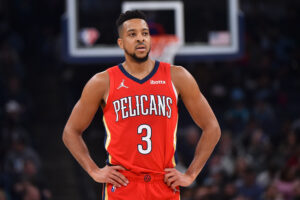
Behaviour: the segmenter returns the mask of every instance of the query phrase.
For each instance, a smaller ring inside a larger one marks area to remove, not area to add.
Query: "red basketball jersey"
[[[156,61],[153,69],[151,73],[141,80],[134,77],[127,72],[121,64],[108,69],[110,84],[110,89],[105,108],[103,112],[104,114],[103,120],[106,128],[106,138],[105,147],[108,153],[108,162],[113,165],[122,165],[127,169],[135,173],[164,173],[165,168],[175,167],[176,136],[178,119],[177,102],[177,94],[174,86],[171,80],[170,68],[170,64]]]

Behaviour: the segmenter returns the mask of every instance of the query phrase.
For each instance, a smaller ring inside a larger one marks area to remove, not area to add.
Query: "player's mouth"
[[[137,51],[142,52],[146,51],[146,46],[144,45],[138,45],[136,48]]]

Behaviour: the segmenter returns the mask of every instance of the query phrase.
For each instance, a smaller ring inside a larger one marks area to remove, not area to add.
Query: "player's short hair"
[[[131,11],[126,11],[125,13],[121,13],[119,17],[116,22],[117,30],[118,30],[118,34],[120,35],[121,29],[124,22],[128,20],[135,19],[142,19],[146,21],[146,15],[141,11],[137,10],[133,10]]]

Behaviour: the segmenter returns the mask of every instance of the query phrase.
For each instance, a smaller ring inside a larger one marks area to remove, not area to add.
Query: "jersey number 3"
[[[147,148],[145,149],[143,149],[143,145],[142,144],[138,144],[138,150],[140,153],[146,155],[144,154],[149,154],[151,152],[152,148],[152,140],[151,142],[152,131],[150,126],[146,124],[143,124],[138,127],[137,133],[140,134],[142,133],[145,128],[146,132],[146,136],[142,137],[142,141],[148,142],[147,143]]]

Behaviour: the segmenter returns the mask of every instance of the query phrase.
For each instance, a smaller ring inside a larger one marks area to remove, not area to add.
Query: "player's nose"
[[[137,39],[138,42],[144,42],[145,40],[144,36],[142,34],[138,34]]]

